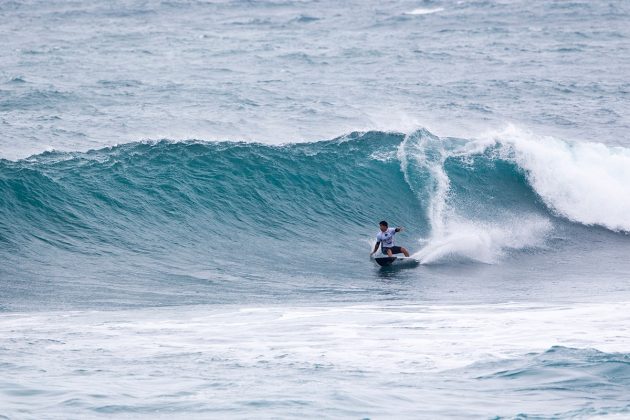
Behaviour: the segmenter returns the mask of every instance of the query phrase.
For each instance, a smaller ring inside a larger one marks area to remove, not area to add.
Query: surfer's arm
[[[370,255],[374,254],[378,249],[380,245],[380,241],[377,241],[375,245],[374,249],[371,253]]]
[[[401,232],[403,229],[403,227],[396,227],[395,230],[396,233]]]

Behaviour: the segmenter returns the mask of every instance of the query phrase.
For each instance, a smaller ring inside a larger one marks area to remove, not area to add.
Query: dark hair
[[[379,222],[379,225],[384,225],[382,226],[388,227],[388,225],[387,221],[383,220]]]

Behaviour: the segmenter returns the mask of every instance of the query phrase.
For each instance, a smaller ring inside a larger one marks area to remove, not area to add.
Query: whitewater
[[[113,1],[0,2],[0,370],[0,418],[538,418],[624,418],[630,415],[630,259],[630,94],[629,7],[625,2],[423,1]],[[380,268],[368,258],[381,219],[406,229],[396,237],[421,264],[410,268]]]

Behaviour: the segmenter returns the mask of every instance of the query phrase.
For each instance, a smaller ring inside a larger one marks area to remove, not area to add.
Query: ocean
[[[630,2],[482,0],[388,1],[271,0],[163,1],[0,1],[0,418],[438,418],[541,419],[630,417],[630,48]],[[395,237],[420,262],[416,267],[380,267],[370,259],[380,219],[405,229]]]

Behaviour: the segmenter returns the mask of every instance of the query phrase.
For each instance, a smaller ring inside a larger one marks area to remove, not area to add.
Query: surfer
[[[370,255],[371,257],[378,249],[381,245],[381,250],[383,254],[387,254],[390,258],[395,254],[403,253],[405,257],[409,257],[409,252],[403,247],[395,246],[394,238],[395,234],[402,231],[403,227],[389,228],[387,221],[382,220],[379,224],[380,231],[377,235],[376,239],[377,241],[374,248]]]

